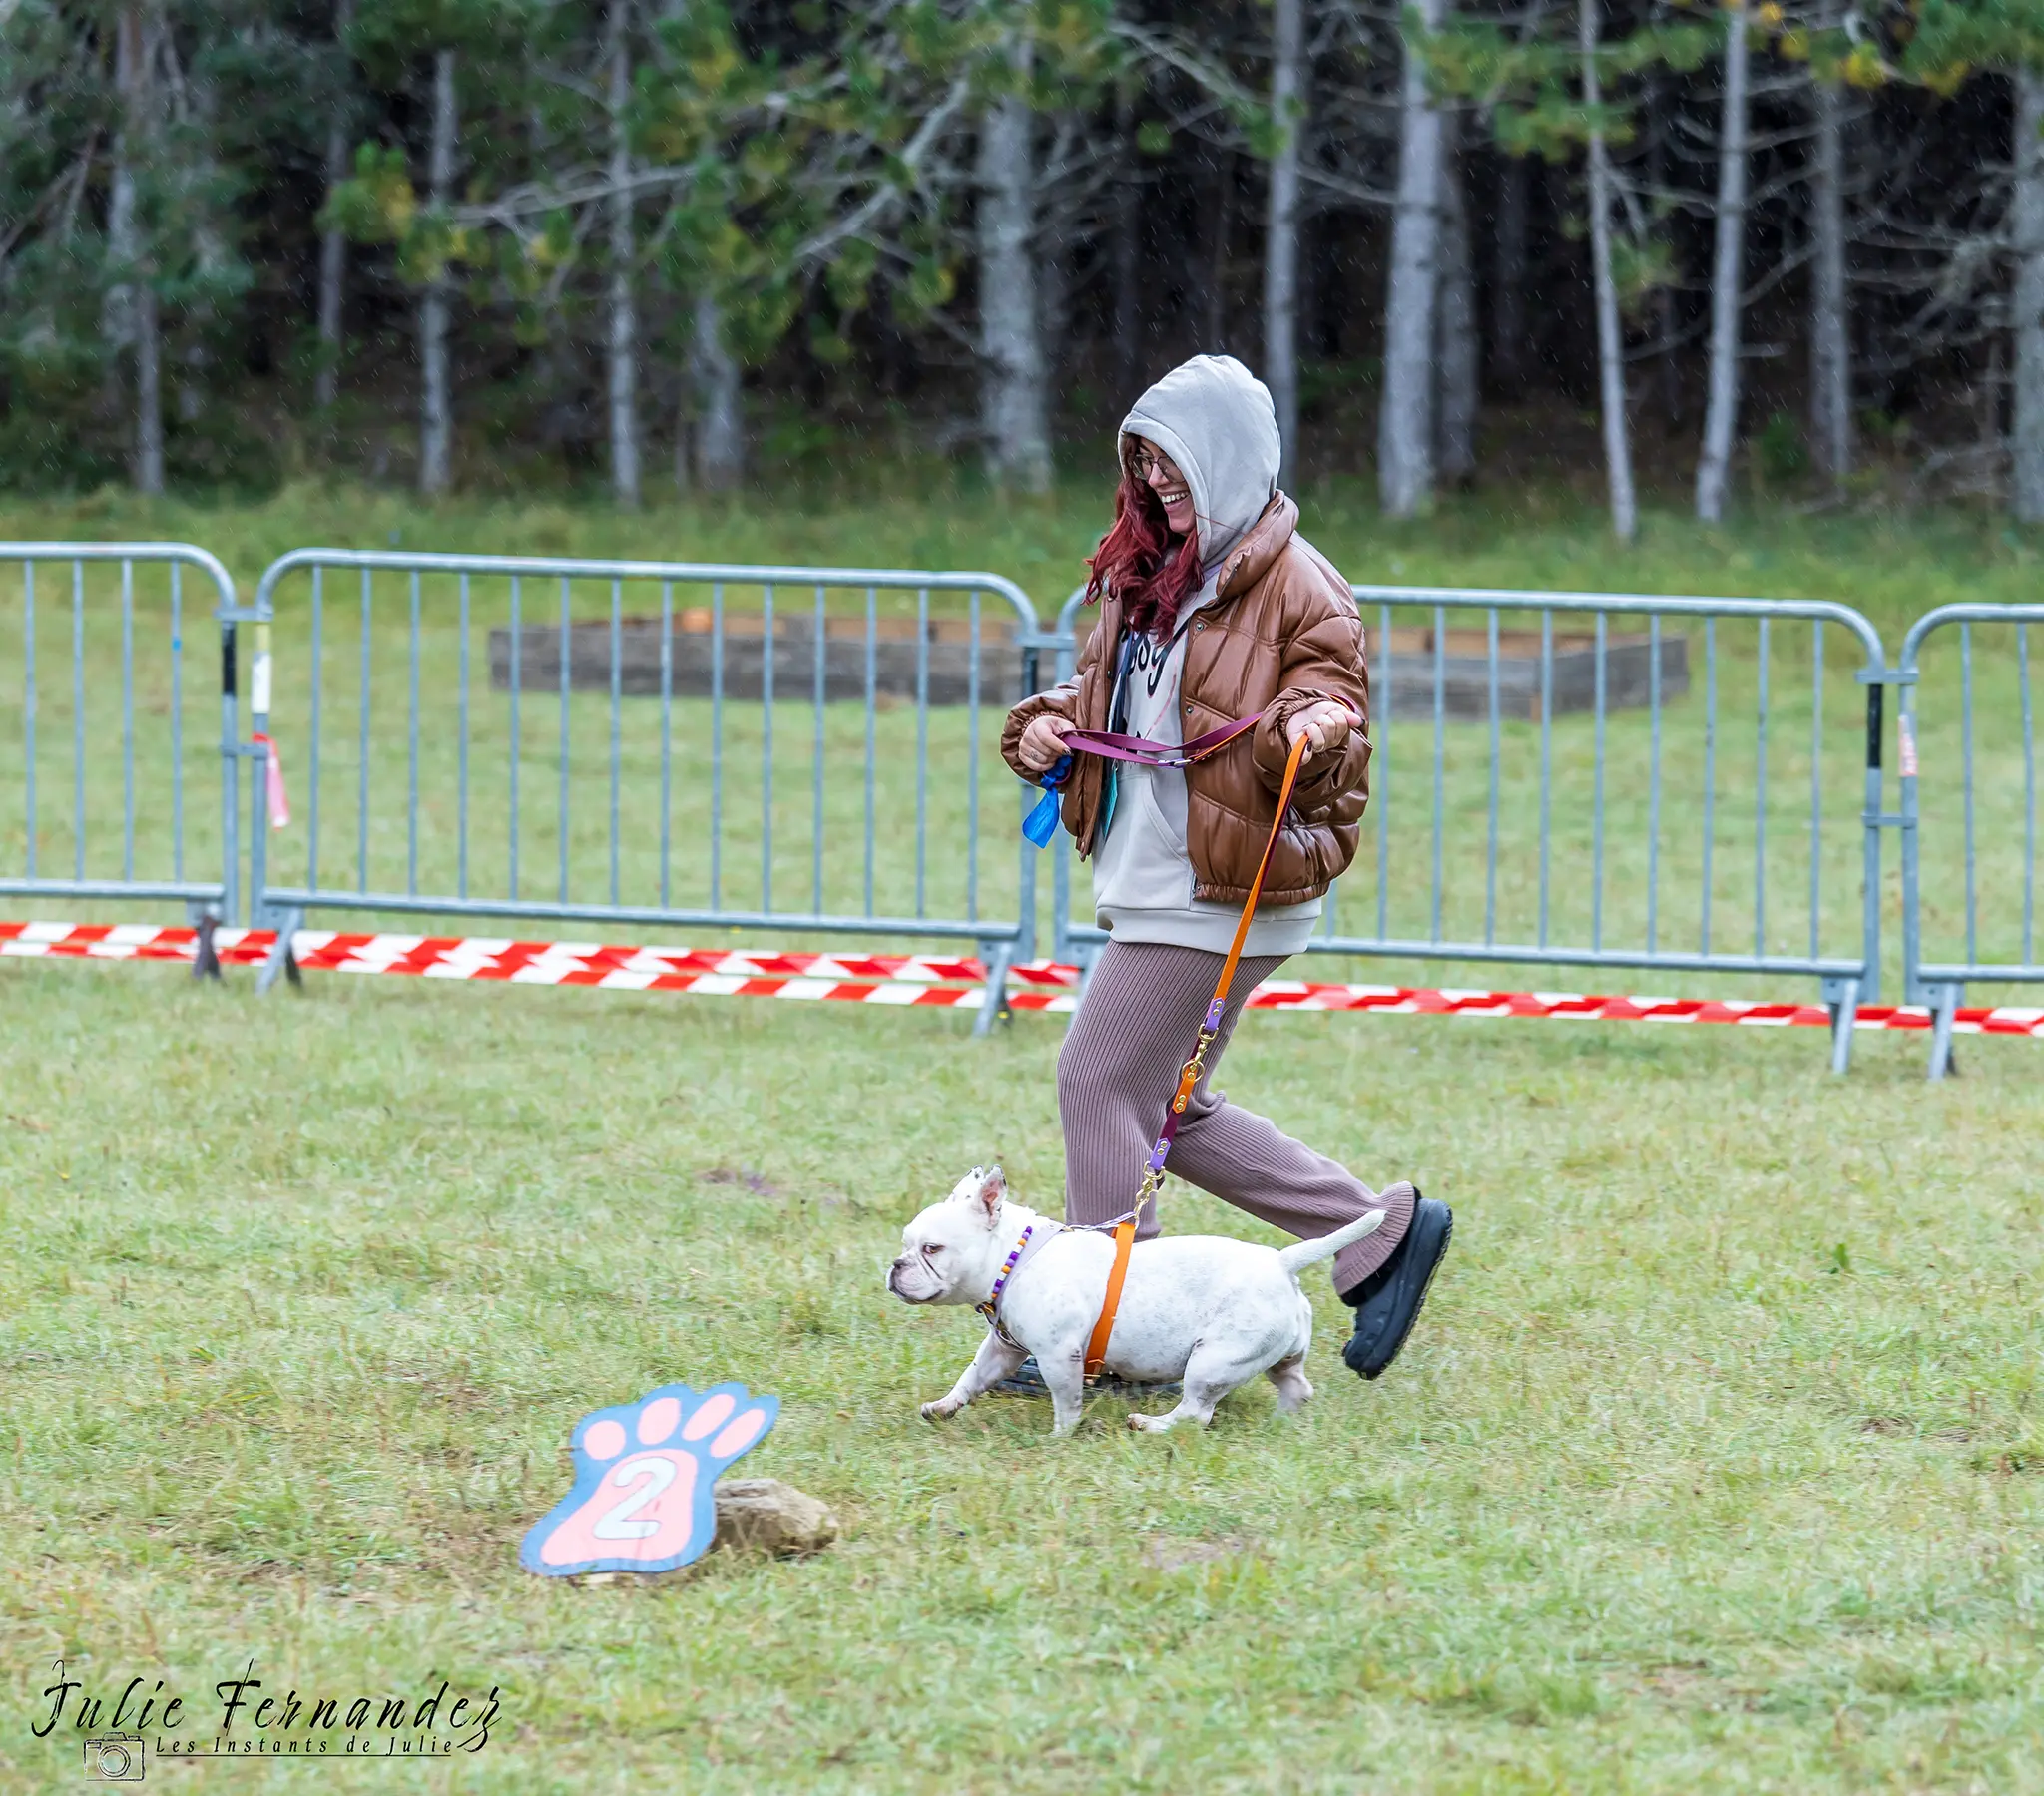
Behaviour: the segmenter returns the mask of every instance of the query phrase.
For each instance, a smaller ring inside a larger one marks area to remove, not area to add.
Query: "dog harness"
[[[1034,1223],[1027,1225],[1009,1253],[986,1298],[976,1308],[994,1334],[1011,1347],[1018,1346],[999,1319],[998,1310],[999,1301],[1029,1244],[1034,1228]]]
[[[1303,732],[1291,747],[1278,792],[1270,832],[1216,987],[1149,1159],[1131,1210],[1110,1225],[1115,1246],[1103,1306],[1085,1351],[1084,1375],[1088,1383],[1096,1382],[1104,1367],[1142,1208],[1162,1189],[1169,1152],[1192,1093],[1203,1072],[1205,1057],[1220,1030],[1232,985],[1308,744]],[[1112,732],[1071,730],[1061,738],[1068,747],[1104,758],[1166,768],[1184,768],[1208,757],[1252,729],[1264,715],[1260,711],[1203,734],[1179,747]],[[1055,829],[1057,788],[1069,778],[1073,759],[1068,753],[1044,777],[1045,792],[1024,828],[1042,846],[1050,837],[1031,826],[1042,820]],[[995,1326],[991,1310],[1021,1251],[1020,1242],[982,1311]]]
[[[1026,1227],[993,1283],[986,1299],[975,1307],[993,1334],[1011,1348],[1026,1353],[1026,1346],[1014,1337],[1000,1317],[999,1306],[1005,1293],[1022,1270],[1069,1225],[1046,1218],[1039,1218]]]

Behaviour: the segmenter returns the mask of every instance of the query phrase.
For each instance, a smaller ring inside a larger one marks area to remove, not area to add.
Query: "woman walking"
[[[1169,1154],[1168,1171],[1301,1238],[1323,1235],[1374,1206],[1387,1209],[1384,1225],[1334,1258],[1335,1290],[1357,1313],[1344,1361],[1364,1378],[1376,1378],[1401,1351],[1452,1233],[1449,1207],[1400,1182],[1375,1195],[1349,1172],[1209,1088],[1248,994],[1308,943],[1327,888],[1353,859],[1366,797],[1367,689],[1360,621],[1345,581],[1296,531],[1297,506],[1275,486],[1281,448],[1270,392],[1233,357],[1196,356],[1149,389],[1122,423],[1115,523],[1091,559],[1088,596],[1102,608],[1073,679],[1014,707],[1003,733],[1003,755],[1022,777],[1036,779],[1056,765],[1070,729],[1111,730],[1174,746],[1258,710],[1256,729],[1184,771],[1077,755],[1062,797],[1062,820],[1093,864],[1097,921],[1110,931],[1059,1059],[1058,1081],[1067,1156],[1066,1220],[1091,1225],[1126,1214],[1262,857],[1290,748],[1303,736],[1308,747],[1220,1028]],[[1154,1203],[1142,1214],[1139,1239],[1158,1232]]]

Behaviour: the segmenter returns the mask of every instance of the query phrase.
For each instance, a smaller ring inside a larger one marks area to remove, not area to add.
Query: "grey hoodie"
[[[1240,361],[1226,355],[1202,355],[1181,364],[1146,391],[1121,423],[1120,436],[1142,436],[1160,447],[1188,479],[1194,504],[1202,565],[1211,570],[1244,538],[1274,496],[1281,457],[1281,444],[1270,391]]]
[[[1203,586],[1181,607],[1175,643],[1143,645],[1116,706],[1128,732],[1175,745],[1183,741],[1179,698],[1185,651],[1183,628],[1197,610],[1214,602],[1220,565],[1255,525],[1276,492],[1281,447],[1270,392],[1232,356],[1193,357],[1151,387],[1124,418],[1120,435],[1144,437],[1168,454],[1191,488],[1203,571]],[[1240,914],[1239,907],[1194,899],[1195,878],[1187,845],[1188,802],[1184,772],[1115,763],[1115,809],[1093,859],[1097,922],[1121,942],[1160,942],[1225,953]],[[1292,954],[1303,950],[1323,906],[1315,899],[1295,906],[1260,910],[1245,947],[1252,955]]]

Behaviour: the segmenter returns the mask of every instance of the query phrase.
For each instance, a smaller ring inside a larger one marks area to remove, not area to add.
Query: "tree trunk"
[[[1621,541],[1632,542],[1638,529],[1630,443],[1621,323],[1613,271],[1610,224],[1610,176],[1603,133],[1594,127],[1589,135],[1590,212],[1601,396],[1610,504],[1614,531]],[[1599,34],[1597,0],[1580,0],[1579,35],[1585,104],[1594,113],[1601,103],[1601,88],[1596,56]]]
[[[1440,474],[1457,483],[1466,483],[1476,471],[1475,430],[1480,397],[1479,338],[1472,243],[1457,120],[1444,119],[1440,255],[1436,329],[1436,450]]]
[[[1843,139],[1845,96],[1838,82],[1820,80],[1815,83],[1816,134],[1812,175],[1813,251],[1811,293],[1811,434],[1816,464],[1835,488],[1841,487],[1851,468],[1850,360],[1844,216]]]
[[[1114,240],[1113,244],[1114,348],[1118,404],[1125,405],[1135,398],[1140,370],[1140,220],[1133,87],[1125,82],[1117,91],[1116,138],[1121,165],[1114,188]]]
[[[988,473],[996,482],[1030,492],[1046,492],[1051,480],[1047,393],[1041,349],[1032,244],[1033,205],[1032,113],[1025,98],[1008,94],[988,100],[979,133],[979,305],[981,325],[982,427]],[[1031,53],[1025,37],[1012,54],[1025,79]]]
[[[673,483],[677,494],[687,494],[694,484],[691,465],[695,436],[695,398],[692,379],[685,377],[677,383],[673,448]]]
[[[134,291],[136,394],[133,477],[136,490],[146,495],[161,495],[165,481],[161,366],[162,354],[159,299],[154,284],[156,258],[143,241],[144,231],[135,229],[137,279]],[[124,9],[123,26],[133,45],[129,66],[127,121],[132,143],[139,146],[145,165],[157,155],[154,20],[145,20],[141,7]]]
[[[1712,295],[1712,324],[1708,376],[1708,400],[1703,448],[1696,481],[1696,514],[1701,520],[1715,523],[1722,519],[1740,397],[1739,369],[1744,233],[1748,177],[1748,61],[1747,16],[1743,6],[1727,9],[1728,20]]]
[[[1976,440],[1983,467],[1993,467],[2002,447],[2003,437],[2001,394],[2006,381],[2004,340],[1997,334],[1988,342],[1988,359],[1984,377],[1975,386]]]
[[[1304,130],[1304,79],[1303,20],[1304,0],[1273,0],[1272,112],[1281,135],[1270,168],[1264,293],[1264,375],[1272,394],[1280,436],[1280,485],[1290,489],[1297,477],[1297,373],[1296,350],[1298,224],[1300,141]]]
[[[1503,157],[1499,171],[1496,240],[1491,312],[1491,344],[1494,376],[1499,391],[1516,400],[1526,385],[1525,279],[1529,171],[1526,156]]]
[[[318,364],[315,376],[315,404],[320,412],[329,412],[336,401],[342,327],[343,286],[347,242],[341,229],[331,227],[321,234],[317,299]],[[325,155],[325,177],[328,195],[348,177],[347,107],[339,101],[329,122]],[[334,28],[336,43],[342,45],[353,18],[353,0],[336,0]]]
[[[630,0],[611,0],[608,8],[610,171],[612,189],[609,202],[610,251],[608,378],[613,490],[618,504],[636,508],[642,498],[637,400],[638,368],[638,321],[634,287],[635,251],[628,117],[631,88],[630,44]]]
[[[116,82],[121,100],[121,127],[117,138],[109,221],[109,249],[121,277],[108,291],[102,325],[112,358],[133,347],[135,379],[131,476],[137,491],[152,496],[164,491],[164,461],[159,304],[152,280],[154,265],[145,245],[136,176],[138,166],[147,167],[154,153],[153,45],[142,6],[124,6],[116,20]]]
[[[1407,41],[1403,53],[1399,169],[1393,221],[1378,431],[1378,485],[1382,511],[1394,518],[1412,517],[1431,500],[1433,488],[1431,347],[1434,320],[1441,162],[1441,118],[1428,96],[1424,65],[1416,47]],[[1441,25],[1444,0],[1420,0],[1418,11],[1421,29],[1433,31]]]
[[[425,289],[420,312],[422,388],[419,483],[421,493],[430,497],[444,492],[449,484],[452,430],[448,343],[451,284],[444,270],[436,274]],[[454,50],[445,49],[435,52],[428,203],[437,210],[447,207],[452,189],[457,131]]]
[[[134,94],[141,54],[141,28],[136,8],[123,8],[116,21],[116,83],[122,106],[122,123],[114,138],[107,227],[108,261],[115,278],[109,283],[102,306],[102,334],[106,355],[108,409],[118,403],[119,362],[135,341],[135,270],[140,256],[135,161],[142,148],[135,139]]]
[[[2044,76],[2020,70],[2015,77],[2013,243],[2016,264],[2014,298],[2014,400],[2011,499],[2014,516],[2025,522],[2044,522]]]
[[[699,483],[709,491],[729,491],[740,485],[744,468],[744,444],[740,364],[725,343],[719,304],[708,290],[698,293],[695,306],[692,362],[697,392],[697,467]]]
[[[152,282],[146,277],[138,283],[136,295],[136,434],[134,460],[134,485],[144,495],[161,495],[165,485],[161,373],[161,349],[158,297]]]
[[[694,485],[693,461],[697,399],[693,342],[694,312],[691,306],[685,314],[690,346],[678,358],[681,364],[674,394],[674,428],[672,458],[673,483],[677,494],[686,494]],[[677,337],[683,328],[684,315],[671,316],[667,333],[670,339]]]

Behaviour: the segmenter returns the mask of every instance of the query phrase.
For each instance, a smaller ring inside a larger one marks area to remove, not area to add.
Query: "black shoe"
[[[1182,1381],[1166,1381],[1155,1383],[1144,1383],[1125,1380],[1118,1375],[1104,1372],[1091,1388],[1095,1392],[1131,1403],[1139,1403],[1166,1398],[1177,1398],[1183,1395]]]
[[[989,1389],[989,1394],[1010,1395],[1029,1397],[1047,1397],[1049,1393],[1034,1356],[1026,1358],[1014,1372],[996,1381]]]
[[[1050,1393],[1034,1357],[1030,1356],[1011,1374],[995,1382],[990,1388],[990,1394],[1012,1395],[1028,1397],[1046,1397]],[[1176,1381],[1156,1384],[1131,1383],[1111,1374],[1104,1374],[1092,1388],[1100,1393],[1135,1402],[1153,1396],[1177,1396],[1182,1394],[1182,1384]]]
[[[1344,1362],[1365,1380],[1374,1380],[1396,1359],[1417,1317],[1452,1235],[1452,1212],[1445,1203],[1415,1194],[1414,1214],[1405,1234],[1386,1262],[1342,1299],[1356,1307],[1355,1331],[1343,1351]]]

